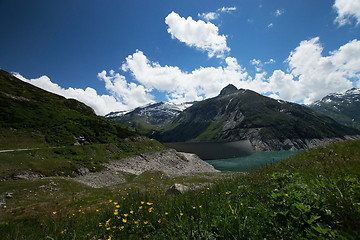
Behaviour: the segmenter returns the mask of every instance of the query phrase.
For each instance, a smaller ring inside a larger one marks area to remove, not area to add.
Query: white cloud
[[[209,67],[205,68],[201,67],[189,73],[182,72],[178,67],[168,66],[161,66],[160,64],[152,62],[140,51],[136,51],[135,53],[127,57],[126,60],[122,66],[122,70],[130,72],[138,82],[148,88],[155,88],[160,91],[166,92],[169,101],[177,103],[187,101],[201,100],[205,98],[213,97],[219,94],[220,90],[228,84],[231,83],[239,87],[245,87],[245,86],[249,80],[249,78],[245,70],[238,64],[236,59],[228,56],[225,60],[226,66],[222,67]]]
[[[281,9],[277,9],[274,13],[275,16],[278,17],[284,14],[285,12],[285,10]]]
[[[206,13],[202,13],[200,14],[199,12],[198,17],[199,17],[207,21],[213,20],[218,18],[220,15],[219,13],[213,12],[210,12]]]
[[[214,20],[219,18],[221,13],[231,13],[232,11],[236,11],[237,8],[235,7],[224,7],[217,9],[217,11],[216,12],[198,13],[198,17],[199,17],[207,21]]]
[[[287,74],[277,69],[269,79],[269,88],[273,93],[277,92],[279,96],[283,99],[291,101],[303,101],[306,105],[321,98],[331,92],[340,92],[351,88],[354,84],[348,79],[360,78],[360,59],[357,57],[360,56],[360,41],[354,40],[342,46],[336,51],[330,52],[329,56],[322,56],[323,48],[320,43],[318,37],[308,40],[302,41],[298,47],[291,53],[287,60],[291,72]]]
[[[263,63],[261,60],[257,59],[252,59],[251,61],[250,59],[250,64],[254,65],[257,72],[263,71],[262,70],[262,68],[264,65],[271,64],[275,63],[275,60],[274,59],[270,59],[267,61]]]
[[[105,88],[119,101],[129,109],[135,108],[139,106],[145,105],[153,101],[154,96],[149,93],[153,90],[145,88],[143,85],[138,85],[132,82],[127,82],[125,77],[111,70],[108,75],[104,69],[101,73],[98,73],[98,79],[105,81]]]
[[[267,28],[271,28],[275,25],[272,23],[271,23],[267,26]]]
[[[48,91],[68,98],[72,98],[84,103],[94,109],[95,113],[99,115],[104,115],[112,111],[126,110],[151,102],[151,96],[141,91],[143,87],[120,81],[125,79],[119,75],[108,77],[106,80],[107,88],[111,90],[111,81],[114,86],[114,94],[119,86],[122,90],[118,94],[121,98],[122,101],[111,95],[99,95],[95,89],[89,87],[85,89],[73,88],[64,89],[57,84],[52,82],[48,76],[41,76],[40,78],[32,79],[27,79],[18,73],[13,73],[13,75],[23,81]],[[99,77],[106,77],[106,72],[99,73]],[[144,95],[148,98],[144,102]]]
[[[339,24],[339,26],[343,26],[343,25],[351,23],[351,18],[355,18],[357,20],[357,24],[359,24],[360,22],[360,0],[335,0],[335,2],[333,6],[337,12],[338,16],[336,17],[335,22]]]
[[[69,98],[74,98],[92,107],[97,114],[103,115],[111,111],[126,110],[153,102],[154,98],[152,94],[154,90],[165,93],[169,101],[177,103],[188,101],[201,100],[212,97],[217,96],[223,87],[231,83],[239,88],[249,89],[278,98],[289,101],[303,102],[307,104],[316,101],[331,92],[340,92],[360,85],[360,41],[356,39],[323,56],[323,50],[318,37],[303,41],[292,51],[286,61],[290,71],[285,73],[281,70],[275,70],[268,78],[266,73],[261,69],[264,65],[274,63],[273,58],[265,62],[255,58],[249,62],[259,69],[254,77],[249,76],[245,68],[239,65],[235,57],[225,57],[223,66],[213,67],[200,67],[190,72],[185,72],[176,66],[161,65],[156,62],[151,61],[139,50],[127,57],[121,67],[122,71],[130,73],[134,78],[134,82],[130,82],[122,75],[112,70],[108,72],[103,71],[98,74],[98,78],[105,83],[105,87],[111,95],[99,95],[93,88],[79,89],[70,88],[65,89],[54,83],[46,76],[29,80],[18,74],[13,74],[22,80],[44,89]]]
[[[270,59],[266,62],[264,63],[266,64],[272,64],[276,62],[274,59]]]
[[[217,10],[224,13],[229,13],[233,11],[236,11],[237,8],[235,6],[233,7],[224,7],[224,6],[221,8]]]
[[[257,72],[258,72],[262,71],[262,67],[263,65],[261,61],[262,60],[253,59],[251,61],[250,59],[250,64],[254,65]]]
[[[172,12],[165,18],[165,22],[168,26],[168,31],[175,40],[175,38],[191,47],[195,47],[201,50],[208,52],[208,56],[211,57],[215,56],[223,59],[225,53],[230,51],[230,47],[227,47],[226,36],[224,35],[219,35],[219,28],[210,22],[205,23],[205,22],[201,20],[195,21],[190,17],[186,19],[179,16],[179,14]]]

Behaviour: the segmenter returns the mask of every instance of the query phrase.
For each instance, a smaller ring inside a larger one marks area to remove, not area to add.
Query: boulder
[[[166,191],[166,195],[174,195],[181,194],[189,190],[190,189],[186,186],[182,184],[177,184],[177,183],[175,184],[168,189]]]

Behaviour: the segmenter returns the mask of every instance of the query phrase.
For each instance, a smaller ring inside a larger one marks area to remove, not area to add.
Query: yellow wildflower
[[[130,213],[131,214],[133,214],[135,212],[131,210]]]
[[[140,211],[142,208],[142,206],[139,206]]]
[[[180,216],[183,216],[183,213],[180,213]]]
[[[149,209],[149,213],[151,213],[153,209],[152,207],[150,208]]]
[[[168,215],[168,212],[165,212],[165,215]]]
[[[54,211],[53,214],[54,215],[58,212]]]
[[[151,206],[153,203],[147,202],[147,205]]]
[[[116,208],[120,208],[120,205],[116,205]]]
[[[126,217],[130,214],[124,214],[125,218]]]
[[[109,200],[109,204],[110,203],[114,200]]]
[[[141,200],[141,204],[144,204],[146,202],[142,201]]]
[[[148,221],[144,221],[144,224],[147,225],[148,223]]]
[[[122,222],[125,223],[127,222],[127,219],[122,219]]]

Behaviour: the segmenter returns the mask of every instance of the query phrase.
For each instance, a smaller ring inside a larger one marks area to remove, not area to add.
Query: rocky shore
[[[104,165],[106,167],[102,171],[95,173],[90,173],[84,169],[80,171],[82,176],[77,177],[73,180],[83,183],[92,187],[103,187],[126,182],[127,177],[131,175],[139,175],[145,172],[152,171],[157,171],[161,172],[165,175],[176,176],[192,175],[200,173],[215,173],[220,172],[212,166],[201,159],[196,154],[178,152],[172,149],[154,153],[140,154],[142,155],[112,161]]]

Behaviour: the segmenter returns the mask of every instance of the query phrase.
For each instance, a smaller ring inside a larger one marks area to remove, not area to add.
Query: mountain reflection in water
[[[250,143],[247,139],[243,141],[239,141],[223,143],[210,143],[212,142],[204,143],[194,143],[184,142],[162,143],[168,147],[173,148],[180,152],[194,153],[198,155],[201,159],[206,160],[222,159],[231,158],[241,157],[250,155],[254,152]]]

